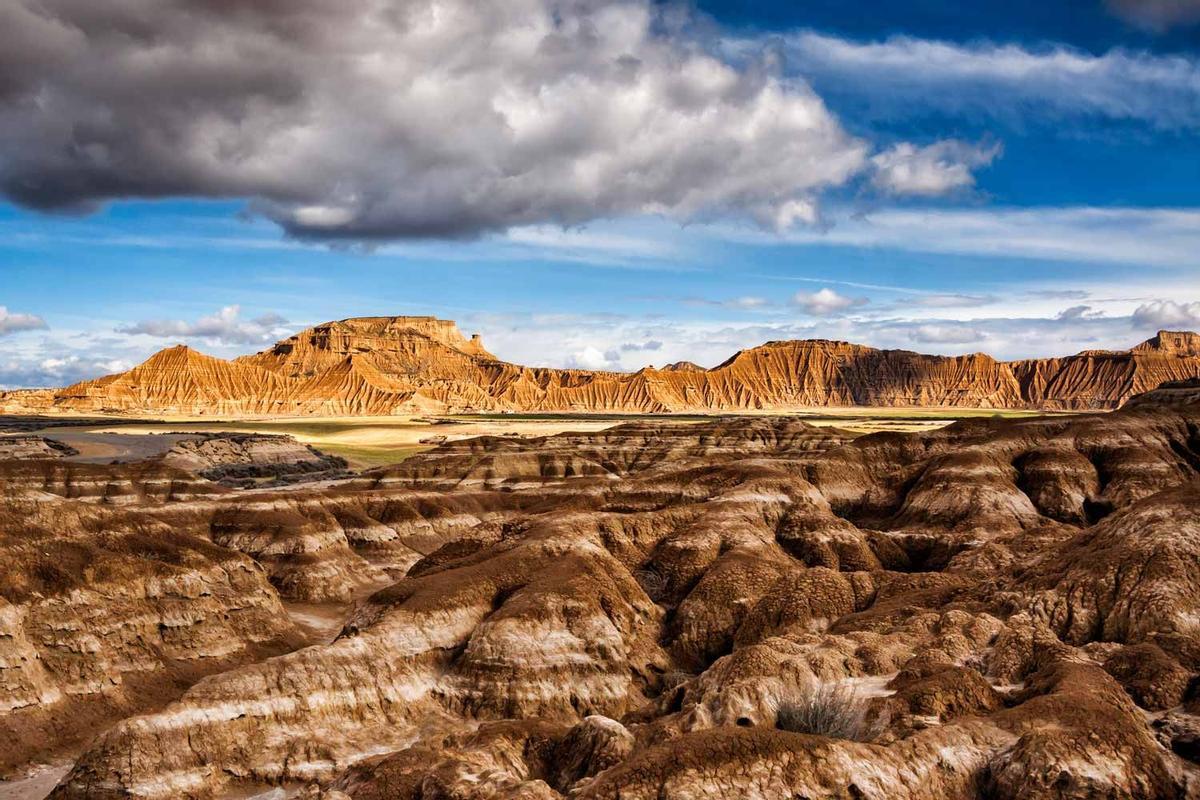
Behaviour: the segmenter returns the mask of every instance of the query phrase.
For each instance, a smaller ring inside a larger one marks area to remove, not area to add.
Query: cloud
[[[1153,328],[1185,328],[1200,329],[1200,302],[1179,303],[1168,300],[1158,300],[1138,306],[1132,314],[1133,324],[1138,327]]]
[[[0,304],[0,337],[12,333],[49,328],[41,317],[32,314],[12,312]]]
[[[791,303],[808,313],[819,316],[829,315],[867,304],[869,301],[863,297],[850,297],[841,295],[829,288],[824,288],[814,293],[798,292],[791,297]]]
[[[1042,118],[1083,115],[1141,122],[1168,129],[1194,129],[1200,126],[1200,62],[1192,55],[1160,55],[1116,49],[1097,55],[1061,46],[1033,49],[1019,45],[984,42],[964,44],[897,36],[882,41],[862,42],[806,31],[785,36],[783,47],[789,66],[814,81],[817,86],[828,85],[870,99],[863,106],[865,111],[888,116],[926,115],[932,108],[947,112],[1026,118],[1032,113]],[[1195,0],[1173,4],[1190,14],[1195,11]],[[732,43],[733,49],[750,45],[751,39]]]
[[[609,370],[620,369],[619,359],[621,355],[615,350],[603,351],[593,346],[587,346],[581,350],[571,353],[566,360],[565,366],[569,368],[591,370]]]
[[[1091,306],[1085,305],[1076,305],[1063,310],[1057,314],[1056,318],[1060,320],[1076,320],[1102,316],[1104,312],[1095,310]]]
[[[1112,12],[1135,25],[1146,30],[1160,33],[1176,26],[1188,26],[1200,23],[1200,0],[1107,0],[1106,4]]]
[[[1001,151],[1000,145],[973,145],[956,140],[944,140],[922,148],[909,143],[901,143],[871,157],[872,184],[886,194],[931,197],[974,186],[973,169],[989,165]]]
[[[750,311],[770,308],[773,304],[765,298],[756,296],[741,296],[722,300],[717,300],[698,297],[685,298],[682,302],[687,305],[694,306],[707,306]]]
[[[1024,293],[1024,296],[1045,299],[1078,300],[1086,299],[1090,296],[1089,292],[1082,290],[1060,290],[1048,289],[1046,290],[1032,290]]]
[[[795,230],[782,237],[785,242],[831,246],[886,247],[908,251],[1166,267],[1171,268],[1194,268],[1200,247],[1200,208],[1076,207],[1060,207],[972,209],[927,208],[923,209],[894,208],[846,216],[830,215],[834,224],[823,230]],[[717,237],[759,244],[766,239],[762,234],[727,226],[708,226]]]
[[[993,295],[949,293],[935,293],[904,298],[900,303],[904,305],[913,305],[925,308],[961,308],[976,307],[998,303],[1000,299]]]
[[[815,220],[818,195],[862,172],[869,146],[846,132],[805,82],[778,73],[764,43],[757,56],[733,63],[716,56],[696,17],[646,0],[299,0],[291,2],[12,0],[0,5],[0,192],[19,203],[40,209],[87,210],[114,198],[183,196],[252,199],[251,210],[274,220],[295,236],[325,239],[456,238],[528,225],[575,225],[602,218],[647,214],[688,221],[735,215],[775,228]]]
[[[971,343],[982,341],[987,338],[986,334],[977,328],[960,324],[947,323],[943,324],[921,324],[911,330],[910,337],[913,341],[926,344]]]
[[[634,370],[646,365],[641,353],[619,353],[620,344],[648,337],[664,343],[653,359],[656,364],[686,360],[711,368],[741,349],[757,346],[772,340],[807,339],[838,339],[886,349],[904,349],[936,354],[955,355],[984,351],[1001,360],[1068,355],[1089,349],[1127,349],[1154,332],[1134,329],[1128,312],[1060,320],[1053,313],[958,319],[931,318],[905,319],[876,319],[865,316],[832,316],[808,319],[784,318],[742,323],[717,320],[655,320],[644,318],[603,319],[590,315],[484,315],[463,324],[481,332],[490,350],[506,360],[529,365]],[[619,365],[607,359],[612,354],[626,357]]]
[[[0,361],[0,389],[29,388],[52,386],[65,386],[104,375],[126,370],[133,366],[132,362],[120,359],[74,355],[61,357],[33,359],[12,357]]]
[[[641,343],[633,342],[626,342],[621,344],[619,350],[622,352],[649,352],[661,350],[664,342],[657,340],[650,340]]]
[[[116,332],[131,335],[145,335],[162,338],[201,338],[228,344],[264,344],[273,342],[278,339],[288,321],[277,314],[269,313],[250,320],[241,319],[240,306],[230,305],[209,316],[202,317],[193,322],[181,320],[145,320],[132,325],[115,328]]]

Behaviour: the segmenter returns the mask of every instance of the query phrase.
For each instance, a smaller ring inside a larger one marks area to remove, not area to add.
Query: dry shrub
[[[781,704],[776,712],[776,727],[782,730],[856,741],[867,741],[874,737],[874,730],[866,723],[868,701],[860,696],[852,686],[836,683],[823,683],[815,686],[804,696]]]

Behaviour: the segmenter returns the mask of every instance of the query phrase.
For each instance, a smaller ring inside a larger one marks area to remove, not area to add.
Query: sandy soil
[[[398,462],[415,453],[434,447],[441,439],[452,440],[488,435],[509,435],[525,437],[538,437],[569,431],[593,432],[624,422],[619,418],[589,419],[573,418],[521,419],[464,419],[445,422],[430,418],[378,417],[357,418],[279,418],[258,420],[214,421],[185,420],[139,424],[123,424],[114,427],[93,429],[98,433],[137,437],[170,432],[223,432],[227,431],[286,434],[326,452],[346,458],[353,467],[362,468]]]
[[[115,417],[108,423],[99,420],[47,428],[37,432],[58,439],[81,451],[75,460],[100,462],[144,458],[162,453],[187,433],[216,432],[243,432],[288,434],[323,451],[340,456],[359,469],[394,463],[443,442],[486,435],[537,437],[570,431],[594,432],[633,420],[649,418],[692,424],[718,415],[645,416],[618,414],[490,414],[452,417],[320,417],[217,420],[180,417],[141,421],[128,417]],[[919,432],[941,427],[962,418],[1001,416],[1031,416],[1038,412],[977,409],[891,408],[846,407],[760,412],[764,414],[792,413],[813,425],[837,427],[862,434],[885,430]]]
[[[92,463],[108,463],[114,461],[134,461],[157,456],[164,453],[180,440],[194,437],[179,435],[129,435],[124,432],[84,430],[74,428],[56,429],[39,430],[38,435],[43,435],[68,445],[79,451],[78,455],[68,457],[68,460]]]
[[[49,764],[32,765],[23,776],[10,780],[0,780],[0,800],[43,800],[52,790],[73,765],[73,761],[60,761]]]

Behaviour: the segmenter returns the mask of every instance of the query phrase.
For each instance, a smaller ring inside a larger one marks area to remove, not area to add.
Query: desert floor
[[[314,417],[222,420],[187,418],[158,418],[141,420],[126,416],[73,421],[62,425],[51,424],[37,432],[63,442],[81,451],[75,459],[96,462],[136,460],[166,452],[182,435],[209,432],[246,432],[290,435],[323,451],[343,457],[356,469],[395,463],[444,441],[487,435],[531,438],[566,432],[592,432],[639,419],[667,420],[681,424],[693,424],[713,418],[706,415],[552,414],[481,414],[431,417]],[[851,407],[807,409],[769,414],[793,414],[816,426],[834,426],[860,435],[885,430],[914,432],[932,430],[963,418],[1000,416],[1009,417],[1032,416],[1039,412],[980,409],[880,408]]]

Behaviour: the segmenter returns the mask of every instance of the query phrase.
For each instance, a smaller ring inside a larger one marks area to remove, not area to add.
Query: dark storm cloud
[[[45,210],[87,210],[111,198],[183,196],[250,198],[255,209],[301,237],[332,238],[456,237],[540,222],[574,224],[609,215],[655,213],[686,219],[739,214],[778,228],[813,219],[820,190],[843,183],[866,168],[867,147],[846,133],[809,88],[756,63],[734,67],[714,57],[671,16],[640,0],[104,0],[11,0],[0,5],[0,191],[18,203]]]

